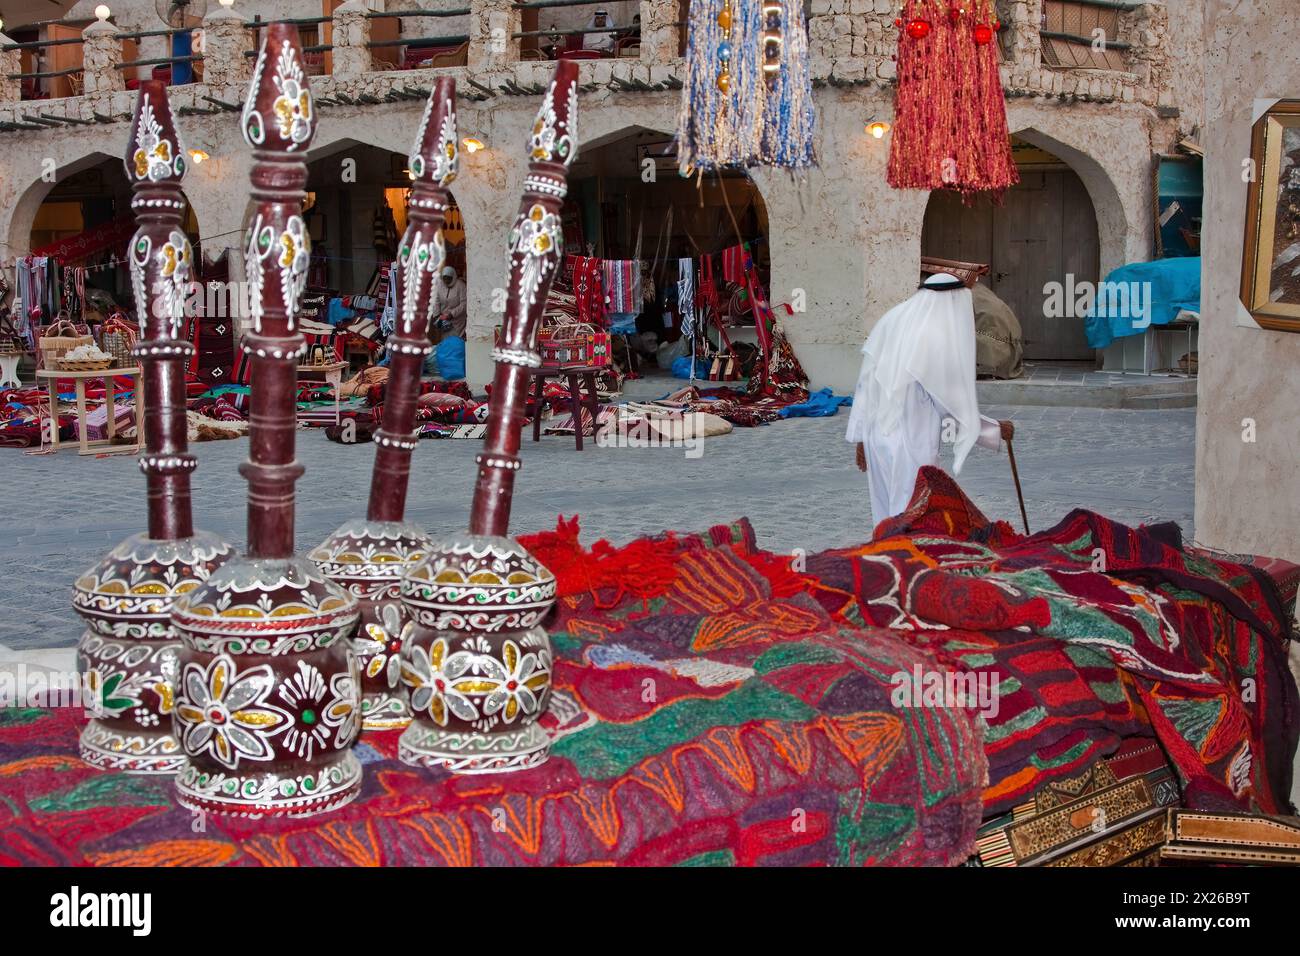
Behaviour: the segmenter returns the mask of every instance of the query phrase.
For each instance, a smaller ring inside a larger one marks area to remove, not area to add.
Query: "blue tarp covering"
[[[1164,325],[1170,323],[1181,310],[1200,312],[1201,259],[1197,257],[1182,257],[1126,265],[1112,271],[1099,288],[1092,309],[1085,319],[1085,329],[1089,346],[1100,349],[1109,346],[1114,339],[1143,333],[1148,325]]]
[[[445,380],[463,379],[465,375],[465,340],[455,336],[446,337],[436,346],[435,357],[439,377]]]
[[[609,323],[609,330],[612,334],[631,335],[636,334],[636,327],[637,313],[613,313],[608,315]]]
[[[681,356],[673,360],[671,367],[671,372],[674,377],[685,379],[691,379],[691,361],[690,356]],[[710,361],[697,357],[695,379],[707,379],[710,366]]]
[[[779,415],[783,418],[798,417],[823,417],[835,415],[840,406],[851,404],[851,396],[835,396],[830,388],[825,388],[815,392],[811,393],[807,402],[800,404],[786,406],[779,411]]]

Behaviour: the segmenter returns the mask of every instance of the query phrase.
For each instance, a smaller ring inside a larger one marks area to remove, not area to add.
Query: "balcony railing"
[[[200,30],[119,31],[109,23],[92,22],[79,37],[67,35],[77,24],[42,24],[43,37],[0,44],[0,103],[108,93],[129,88],[145,76],[207,84],[214,92],[246,82],[261,30],[271,22],[291,23],[301,29],[308,72],[346,80],[363,74],[466,67],[470,89],[491,92],[493,74],[518,73],[503,89],[532,89],[538,82],[521,64],[559,58],[630,60],[645,66],[679,65],[687,27],[682,0],[643,0],[634,22],[592,27],[584,12],[603,6],[591,0],[468,0],[455,8],[372,11],[348,2],[331,15],[277,20],[248,19],[224,7],[207,14]],[[1085,98],[1158,100],[1164,53],[1160,42],[1164,5],[1113,0],[1029,0],[1013,7],[1010,22],[1002,23],[1003,76],[1009,95],[1072,95],[1081,90]],[[892,13],[832,14],[830,0],[809,0],[809,45],[817,84],[893,83],[896,34]],[[673,89],[678,76],[660,74],[649,83],[621,68],[613,74],[592,73],[620,89]],[[139,55],[140,42],[161,39],[182,50],[170,55]],[[17,113],[3,122],[39,125],[38,114]],[[454,33],[444,22],[468,17],[470,33]],[[1093,22],[1106,24],[1102,38],[1082,32]],[[611,34],[612,42],[593,48],[587,37]],[[193,49],[170,41],[189,33]],[[352,101],[336,87],[328,92],[340,102]]]

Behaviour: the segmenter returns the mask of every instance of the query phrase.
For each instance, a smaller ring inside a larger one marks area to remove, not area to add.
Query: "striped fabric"
[[[746,247],[743,243],[724,249],[721,255],[721,271],[723,280],[727,282],[741,284],[745,283],[746,261]]]
[[[575,316],[577,321],[603,328],[606,324],[604,290],[601,260],[591,257],[575,256],[570,258],[572,265],[572,275],[571,279],[575,302]]]
[[[636,314],[641,311],[641,273],[639,260],[604,260],[602,267],[602,274],[609,313]]]
[[[681,334],[688,337],[693,334],[695,326],[695,287],[694,262],[690,257],[679,259],[678,297],[679,309],[682,315]]]

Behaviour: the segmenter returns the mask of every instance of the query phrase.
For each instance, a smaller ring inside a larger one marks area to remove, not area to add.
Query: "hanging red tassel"
[[[998,21],[992,0],[904,0],[898,49],[898,73],[894,129],[887,175],[890,186],[902,189],[951,189],[969,197],[980,191],[999,193],[1020,181],[1012,156],[999,68],[999,51],[988,25]]]

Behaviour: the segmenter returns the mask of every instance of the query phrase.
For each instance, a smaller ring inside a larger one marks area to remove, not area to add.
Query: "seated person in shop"
[[[604,33],[600,32],[585,34],[583,38],[583,49],[605,52],[612,52],[615,45],[614,25],[606,10],[601,9],[595,12],[587,26],[588,29],[596,29],[606,27],[611,28],[611,32]]]
[[[980,414],[976,392],[976,347],[972,293],[957,277],[942,272],[928,278],[913,296],[884,315],[871,332],[862,349],[864,356],[849,418],[846,440],[857,445],[857,467],[869,473],[871,509],[875,525],[906,510],[911,499],[919,470],[924,465],[938,466],[941,439],[950,439],[954,446],[953,474],[959,474],[970,450],[977,444],[995,450],[1015,434],[1011,421],[999,422]]]
[[[467,292],[465,282],[459,278],[455,268],[451,266],[445,266],[433,291],[435,316],[434,324],[435,336],[435,340],[449,336],[465,338],[467,323]]]

